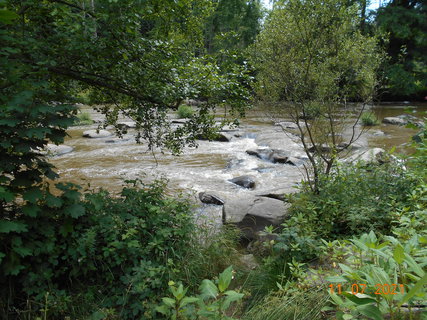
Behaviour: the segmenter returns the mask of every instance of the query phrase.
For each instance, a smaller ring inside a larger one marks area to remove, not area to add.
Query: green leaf
[[[347,292],[343,292],[343,296],[344,294],[349,300],[357,305],[363,305],[376,302],[376,300],[365,295],[362,296],[364,297],[357,296]]]
[[[41,208],[35,204],[26,204],[22,209],[23,213],[28,216],[31,217],[36,217],[37,215],[41,210]]]
[[[76,203],[66,207],[65,210],[71,217],[76,218],[77,218],[84,215],[85,213],[85,208],[80,204]]]
[[[0,233],[4,233],[15,232],[19,233],[28,231],[27,226],[25,223],[21,222],[10,221],[4,220],[0,220]]]
[[[0,200],[4,201],[5,202],[12,202],[15,198],[15,197],[14,193],[7,191],[5,188],[1,187],[0,188]]]
[[[400,302],[399,305],[400,306],[405,303],[407,302],[420,291],[427,282],[427,273],[425,273],[423,277],[417,282],[403,298]]]
[[[199,298],[195,297],[185,297],[181,300],[180,304],[180,308],[182,308],[188,304],[190,303],[194,303],[199,301]]]
[[[42,191],[38,188],[31,188],[23,194],[23,199],[28,201],[31,203],[35,203],[44,196],[43,195]]]
[[[11,24],[13,20],[17,19],[19,16],[15,13],[9,10],[4,9],[0,9],[0,22],[1,22],[5,24]]]
[[[203,299],[210,298],[216,298],[218,294],[218,289],[214,283],[210,280],[206,279],[202,281],[200,288],[201,295]]]
[[[226,292],[225,293],[226,297],[222,305],[223,310],[224,310],[228,309],[231,303],[237,301],[241,300],[244,296],[244,294],[236,292],[237,291],[231,290]]]
[[[173,308],[175,307],[175,300],[171,298],[167,297],[163,297],[165,298],[162,298],[162,300],[165,305],[170,307]]]
[[[395,261],[399,264],[402,264],[405,258],[405,254],[404,249],[399,243],[395,248],[393,252],[393,256]]]
[[[357,308],[358,311],[363,315],[371,319],[376,320],[382,320],[384,319],[381,312],[378,307],[377,307],[373,305],[365,305]]]
[[[219,276],[218,287],[220,292],[224,292],[228,287],[232,279],[233,273],[233,271],[232,266],[230,266],[222,272]]]
[[[46,203],[48,207],[53,208],[60,208],[62,206],[63,202],[61,198],[53,196],[52,194],[47,194],[46,199]]]

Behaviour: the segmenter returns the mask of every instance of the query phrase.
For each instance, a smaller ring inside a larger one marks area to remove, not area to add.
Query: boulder
[[[224,201],[220,198],[214,194],[206,192],[200,192],[198,196],[199,196],[199,198],[202,203],[218,205],[223,205],[224,203]]]
[[[136,128],[136,122],[128,121],[120,121],[122,122],[118,122],[117,125],[120,128],[130,129],[131,128]]]
[[[73,151],[75,149],[71,146],[63,145],[47,144],[47,145],[44,152],[41,154],[45,154],[49,156],[57,156],[69,153]]]
[[[231,182],[244,188],[253,189],[255,186],[255,181],[249,176],[241,176],[228,180]]]
[[[383,158],[385,154],[385,150],[381,148],[370,148],[372,149],[358,151],[348,158],[345,160],[348,162],[355,162],[359,161],[370,162],[376,162],[383,163],[385,162],[384,158]]]
[[[112,135],[112,133],[106,130],[98,130],[100,131],[93,129],[95,130],[88,130],[83,132],[83,137],[90,138],[103,138],[108,137]]]
[[[398,117],[386,117],[381,121],[385,124],[398,125],[404,125],[408,124],[408,120],[404,119],[406,118]]]
[[[287,163],[292,164],[294,163],[290,163],[288,153],[282,150],[272,149],[250,149],[245,151],[247,154],[255,156],[263,160],[269,161],[275,163]]]
[[[288,198],[288,195],[298,192],[298,189],[294,187],[290,187],[286,188],[277,188],[263,191],[262,193],[257,194],[257,196],[271,198],[279,200],[284,201]]]
[[[250,197],[246,196],[228,200],[223,207],[223,214],[222,218],[224,224],[233,224],[240,228],[246,238],[251,240],[257,238],[259,232],[264,230],[266,226],[272,225],[276,227],[280,226],[288,215],[287,211],[290,205],[285,203],[282,201],[265,197]]]
[[[232,140],[233,136],[226,133],[219,132],[214,136],[209,139],[206,136],[202,135],[198,135],[196,138],[199,140],[206,140],[222,142],[229,142]]]

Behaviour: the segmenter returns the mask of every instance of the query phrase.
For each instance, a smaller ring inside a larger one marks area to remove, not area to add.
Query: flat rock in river
[[[251,239],[257,238],[257,233],[264,230],[266,226],[272,225],[278,227],[285,220],[288,215],[287,211],[290,205],[279,200],[266,197],[260,197],[246,196],[227,200],[223,207],[223,224],[233,224],[240,228],[244,234],[246,238]]]

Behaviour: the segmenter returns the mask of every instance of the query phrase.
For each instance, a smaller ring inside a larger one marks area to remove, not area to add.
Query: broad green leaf
[[[200,288],[201,295],[203,299],[210,298],[216,298],[218,294],[218,289],[214,283],[210,280],[206,279],[202,281]]]
[[[395,248],[393,252],[393,256],[395,261],[399,264],[402,264],[405,258],[404,248],[399,244],[395,247]]]
[[[43,193],[40,189],[36,188],[31,188],[23,194],[23,199],[28,201],[31,203],[35,203],[40,199],[43,197]]]
[[[185,297],[181,300],[180,304],[180,308],[182,308],[188,304],[190,303],[194,303],[199,301],[199,298],[195,297]]]
[[[226,269],[219,275],[218,288],[220,292],[224,292],[228,287],[232,279],[233,273],[233,271],[232,266],[230,266]]]
[[[26,224],[22,222],[18,222],[5,220],[0,220],[0,233],[18,232],[19,233],[28,231],[27,226]]]
[[[163,303],[168,306],[172,308],[176,307],[175,306],[175,300],[171,298],[167,297],[163,297],[165,298],[162,298]]]
[[[242,299],[244,296],[244,294],[240,293],[237,292],[233,290],[230,290],[225,292],[226,297],[222,305],[223,306],[223,310],[227,310],[232,302],[238,301]]]
[[[60,208],[62,206],[63,202],[61,198],[53,196],[52,194],[47,194],[46,199],[46,203],[48,207],[53,208]]]
[[[372,305],[365,305],[357,308],[358,311],[363,315],[369,318],[369,319],[378,320],[382,320],[384,319],[382,314],[380,310],[376,306]]]
[[[85,208],[80,204],[76,203],[66,207],[64,210],[72,217],[75,218],[77,218],[84,215],[85,213]]]
[[[405,303],[407,302],[421,290],[426,283],[427,285],[427,273],[425,273],[423,277],[417,282],[403,298],[400,302],[399,305],[400,306]]]
[[[34,204],[26,204],[22,209],[23,213],[28,216],[31,217],[36,217],[37,215],[41,210],[41,209],[38,205]]]
[[[349,300],[358,305],[363,305],[376,302],[376,300],[365,295],[362,295],[365,297],[359,297],[350,293],[346,292],[344,292],[343,295],[345,295]]]

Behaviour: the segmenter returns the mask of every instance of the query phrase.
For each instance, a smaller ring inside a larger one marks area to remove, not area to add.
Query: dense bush
[[[180,105],[178,108],[177,113],[179,118],[190,118],[194,113],[193,109],[190,106],[186,105]]]
[[[363,126],[374,126],[379,124],[379,122],[375,115],[373,113],[369,112],[364,112],[361,116],[361,118],[360,119]]]
[[[49,316],[60,317],[76,314],[84,315],[112,313],[122,319],[151,316],[158,298],[163,295],[167,287],[168,280],[179,276],[178,262],[186,254],[194,227],[190,213],[190,206],[187,201],[165,197],[163,193],[164,185],[161,181],[141,189],[130,187],[125,187],[119,197],[113,197],[105,191],[86,194],[85,199],[79,202],[80,194],[76,188],[71,186],[60,186],[64,192],[62,196],[38,201],[38,207],[46,214],[35,219],[27,218],[28,230],[19,232],[13,231],[1,234],[2,250],[5,256],[0,266],[4,275],[0,280],[2,289],[1,294],[0,311],[4,315],[24,314],[30,310],[49,309]]]

